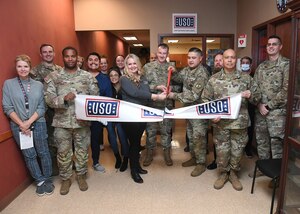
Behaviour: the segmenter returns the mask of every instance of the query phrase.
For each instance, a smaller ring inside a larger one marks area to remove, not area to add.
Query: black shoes
[[[207,166],[208,171],[209,170],[213,170],[217,168],[217,165],[215,159],[212,163]]]
[[[122,161],[121,157],[119,153],[115,154],[114,154],[116,159],[115,168],[115,169],[119,169],[122,163]]]
[[[128,157],[124,157],[123,160],[123,161],[120,168],[120,172],[123,172],[127,169],[128,165]]]
[[[131,172],[131,176],[134,181],[134,182],[139,183],[143,183],[143,180],[138,172],[138,170],[134,169],[132,169]]]
[[[137,172],[140,174],[147,174],[148,172],[148,171],[141,168],[141,167],[140,165],[137,169]]]

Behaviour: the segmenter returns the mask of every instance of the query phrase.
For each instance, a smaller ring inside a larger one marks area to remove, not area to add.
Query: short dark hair
[[[125,56],[121,54],[117,54],[119,55],[116,55],[115,60],[116,62],[117,57],[121,56],[121,58],[122,56],[125,61]]]
[[[222,50],[218,52],[213,56],[213,60],[215,60],[216,56],[219,55],[223,56],[224,50],[223,52]]]
[[[42,48],[48,46],[50,46],[53,50],[54,52],[54,47],[50,44],[45,43],[41,45],[40,48],[40,53],[42,53]]]
[[[158,49],[160,47],[164,49],[167,49],[168,53],[169,51],[169,46],[165,43],[161,43],[158,45]]]
[[[105,59],[106,59],[107,64],[108,62],[108,57],[106,55],[102,55],[100,56],[102,57],[98,59],[103,59],[101,58]]]
[[[123,76],[122,75],[120,71],[119,67],[115,66],[114,66],[109,69],[107,75],[108,73],[108,77],[112,71],[116,71],[119,75],[119,76]]]
[[[190,48],[188,52],[194,52],[201,56],[202,56],[202,52],[201,49],[200,49],[196,47],[191,47],[193,48]]]
[[[277,35],[275,35],[275,34],[270,36],[269,35],[268,40],[271,39],[278,39],[281,45],[282,43],[282,42],[281,38]]]
[[[243,59],[249,60],[250,64],[252,64],[252,58],[249,57],[249,56],[245,56],[241,58],[241,62]]]
[[[75,51],[76,55],[78,55],[78,53],[77,49],[71,46],[69,46],[65,47],[62,51],[62,55],[64,56],[64,52],[67,50],[71,50]]]
[[[96,56],[97,56],[100,62],[101,57],[100,56],[97,52],[92,52],[88,54],[87,58],[88,60],[89,56],[93,56],[91,55]]]

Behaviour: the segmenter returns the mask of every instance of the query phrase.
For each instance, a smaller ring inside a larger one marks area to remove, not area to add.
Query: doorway
[[[207,65],[211,67],[213,66],[213,56],[217,53],[221,51],[225,50],[229,48],[234,48],[234,34],[207,34],[183,35],[165,34],[163,35],[159,35],[160,40],[159,43],[165,43],[169,45],[169,56],[170,60],[175,62],[177,68],[182,68],[187,66],[187,54],[189,49],[193,47],[200,48],[203,52],[203,59],[202,63]]]

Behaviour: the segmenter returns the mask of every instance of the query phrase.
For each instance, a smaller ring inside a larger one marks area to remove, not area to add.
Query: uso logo
[[[142,108],[142,113],[141,117],[144,118],[161,118],[162,116],[163,115],[154,114],[156,113],[143,109]]]
[[[178,28],[183,28],[181,27],[188,28],[186,27],[190,28],[194,28],[195,26],[195,17],[191,16],[187,16],[183,17],[182,16],[179,16],[175,17],[175,27]]]
[[[209,114],[221,114],[226,115],[230,114],[230,98],[225,98],[223,99],[214,101],[198,106],[197,107],[197,111],[198,115]]]
[[[120,101],[109,100],[101,99],[86,99],[86,116],[89,117],[98,117],[111,118],[115,118],[119,117],[119,109]]]

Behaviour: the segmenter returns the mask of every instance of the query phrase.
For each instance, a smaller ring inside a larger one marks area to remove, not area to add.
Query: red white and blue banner
[[[80,95],[76,95],[75,104],[75,111],[77,119],[95,121],[103,121],[126,122],[138,122],[136,121],[153,122],[162,121],[163,119],[164,111],[157,109],[128,102],[112,98],[98,96]]]
[[[241,94],[237,94],[231,96],[205,103],[181,108],[170,110],[161,110],[128,102],[111,98],[99,96],[80,95],[76,95],[75,104],[75,110],[77,119],[95,121],[130,122],[156,122],[161,121],[165,118],[178,119],[211,119],[219,117],[223,119],[236,119],[238,116],[241,104]]]

